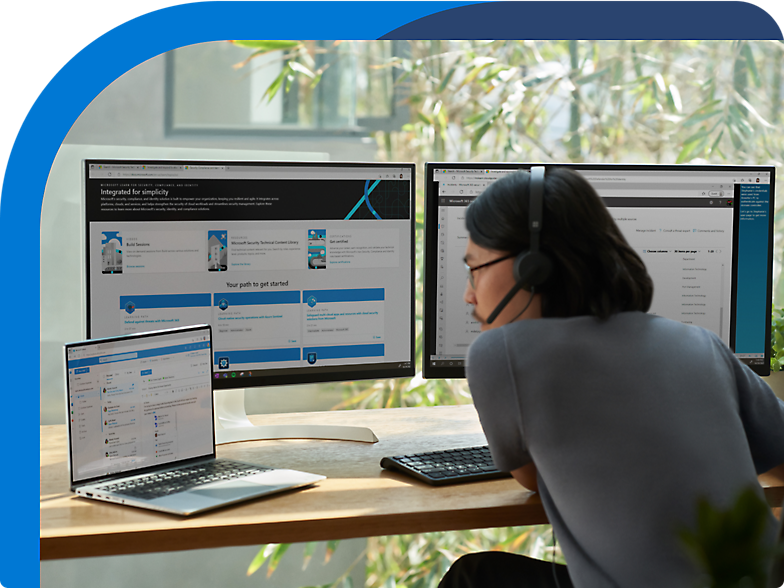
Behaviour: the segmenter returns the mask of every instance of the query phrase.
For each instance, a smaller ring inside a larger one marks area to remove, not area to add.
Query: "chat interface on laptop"
[[[88,337],[102,337],[205,322],[213,325],[215,388],[369,377],[413,375],[414,237],[414,164],[379,164],[232,162],[156,162],[89,161],[85,163],[88,296]]]
[[[214,456],[210,344],[209,328],[200,328],[179,332],[114,340],[101,340],[66,346],[69,426],[74,482],[190,458]]]
[[[602,198],[627,241],[642,258],[654,282],[654,295],[650,312],[713,331],[736,352],[736,356],[756,370],[766,370],[766,342],[769,336],[773,188],[775,179],[772,167],[696,166],[569,166],[588,179]],[[497,179],[530,166],[476,164],[427,164],[426,249],[425,375],[429,377],[462,377],[467,349],[480,332],[478,323],[471,316],[472,309],[463,299],[467,276],[463,261],[468,235],[465,226],[466,207]]]

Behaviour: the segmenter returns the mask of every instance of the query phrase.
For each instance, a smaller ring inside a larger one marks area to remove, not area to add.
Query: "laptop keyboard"
[[[169,495],[188,490],[201,485],[218,481],[236,479],[273,469],[245,463],[221,459],[169,471],[151,474],[138,478],[104,486],[99,489],[137,498],[151,499]]]
[[[429,452],[383,458],[380,465],[384,468],[402,472],[432,485],[447,485],[496,478],[509,477],[510,474],[499,471],[493,463],[488,446],[471,447]]]

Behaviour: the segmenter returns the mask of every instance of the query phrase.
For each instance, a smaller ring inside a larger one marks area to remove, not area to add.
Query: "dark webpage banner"
[[[409,180],[383,180],[377,179],[355,180],[181,180],[137,181],[100,179],[88,181],[86,191],[87,222],[110,221],[163,221],[232,220],[392,220],[409,219],[411,214],[411,184]]]
[[[766,330],[769,325],[770,311],[770,290],[769,273],[771,262],[768,254],[771,228],[770,209],[771,190],[769,185],[764,184],[738,185],[736,191],[740,205],[740,213],[738,221],[737,250],[738,254],[737,265],[736,310],[734,349],[737,354],[760,354],[765,352]]]

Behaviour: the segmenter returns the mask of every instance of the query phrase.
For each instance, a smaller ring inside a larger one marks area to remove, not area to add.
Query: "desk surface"
[[[251,416],[253,424],[324,424],[369,426],[380,440],[375,444],[334,441],[289,440],[244,442],[218,446],[218,456],[313,472],[328,476],[315,487],[236,505],[199,516],[186,518],[79,498],[68,490],[66,431],[64,425],[41,427],[41,495],[40,512],[41,560],[50,559],[168,551],[257,544],[295,542],[478,528],[540,524],[548,522],[538,495],[525,491],[512,478],[437,488],[379,468],[381,457],[486,443],[473,406],[462,406]],[[784,478],[771,475],[759,477],[770,503],[779,506],[784,498]]]

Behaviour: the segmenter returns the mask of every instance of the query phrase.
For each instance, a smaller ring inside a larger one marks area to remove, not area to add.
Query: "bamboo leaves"
[[[267,562],[267,568],[266,577],[270,578],[275,571],[292,544],[287,543],[281,544],[268,544],[261,547],[249,566],[246,572],[246,576],[251,576],[256,572]],[[309,542],[304,545],[302,570],[304,570],[308,567],[317,548],[321,544],[318,542]],[[340,540],[326,541],[325,549],[324,564],[328,563],[334,554],[339,545]]]
[[[389,586],[435,588],[454,560],[467,553],[494,550],[525,554],[534,557],[551,559],[563,562],[563,557],[557,547],[555,553],[551,547],[551,528],[546,525],[520,528],[505,528],[385,537],[370,538],[367,552],[368,566],[367,586],[384,587]]]
[[[667,43],[663,42],[443,41],[410,41],[410,55],[370,64],[368,68],[392,68],[398,72],[395,83],[411,89],[405,101],[411,106],[412,118],[400,131],[417,158],[461,160],[526,160],[676,162],[701,160],[747,162],[755,151],[765,155],[782,152],[777,123],[768,113],[779,113],[779,106],[769,102],[778,95],[771,85],[776,80],[762,64],[769,54],[782,53],[764,42]],[[283,69],[263,95],[268,101],[301,77],[312,86],[319,84],[325,65],[317,69],[312,52],[305,42],[237,41],[257,53],[284,51]],[[323,64],[350,54],[344,47],[357,41],[349,41],[324,49]]]
[[[716,107],[723,101],[719,100],[713,100],[708,103],[701,106],[685,119],[682,125],[683,128],[687,128],[701,122],[711,118],[723,112],[723,109]]]
[[[246,572],[247,577],[252,575],[268,561],[267,577],[270,577],[277,567],[281,559],[289,548],[291,544],[268,544],[262,547],[251,563]]]

